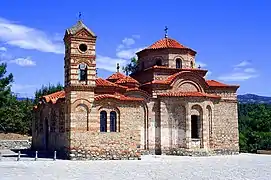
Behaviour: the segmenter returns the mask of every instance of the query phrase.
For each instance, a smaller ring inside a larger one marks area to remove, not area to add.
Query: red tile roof
[[[169,38],[165,38],[161,39],[157,41],[146,49],[154,49],[169,48],[186,48],[186,47],[180,44],[180,43],[173,39]]]
[[[63,90],[61,91],[60,91],[47,95],[46,95],[41,98],[44,98],[47,103],[50,102],[52,102],[54,105],[58,99],[61,98],[65,98],[65,91]]]
[[[125,77],[121,78],[114,83],[118,84],[122,84],[129,83],[139,84],[139,82],[131,77],[129,76],[123,76]]]
[[[215,98],[219,98],[221,97],[213,94],[209,94],[200,92],[168,92],[166,93],[162,93],[157,96],[172,97],[204,97]]]
[[[95,99],[96,101],[107,98],[111,98],[123,101],[141,101],[145,100],[143,98],[129,97],[123,95],[118,93],[114,93],[116,94],[104,94],[95,96]]]
[[[211,87],[240,87],[237,85],[229,85],[213,80],[206,80],[206,83]]]
[[[185,49],[190,49],[186,47],[181,44],[175,40],[170,38],[164,38],[162,39],[161,39],[157,41],[153,44],[147,48],[145,49],[159,49],[170,48]]]
[[[117,72],[113,74],[106,79],[109,80],[118,80],[118,79],[126,77],[125,75],[119,72]]]
[[[127,87],[116,84],[109,81],[101,78],[98,78],[94,81],[96,82],[96,86],[109,87],[116,87],[125,88],[126,90]]]

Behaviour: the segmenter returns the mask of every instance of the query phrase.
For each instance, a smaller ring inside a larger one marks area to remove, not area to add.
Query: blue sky
[[[197,51],[196,61],[205,69],[209,69],[208,79],[213,79],[230,84],[240,84],[238,94],[253,93],[261,95],[271,96],[270,78],[271,56],[270,52],[271,46],[271,15],[270,11],[271,1],[236,1],[232,0],[226,1],[184,1],[176,0],[158,1],[150,0],[146,1],[140,0],[134,1],[120,0],[116,1],[82,0],[74,4],[70,1],[58,0],[48,0],[44,1],[5,1],[1,3],[0,12],[0,60],[8,63],[8,71],[14,74],[14,82],[12,90],[22,96],[33,96],[33,92],[44,84],[55,84],[59,82],[63,84],[64,75],[63,44],[62,40],[65,30],[75,24],[78,18],[78,12],[82,12],[83,22],[98,36],[96,49],[97,57],[98,75],[105,78],[115,71],[115,63],[120,62],[123,66],[135,52],[164,37],[164,28],[166,24],[169,29],[168,33],[170,37]]]

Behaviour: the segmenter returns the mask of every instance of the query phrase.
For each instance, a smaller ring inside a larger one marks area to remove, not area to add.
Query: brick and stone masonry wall
[[[71,121],[74,127],[71,129],[70,136],[70,151],[69,158],[73,160],[81,160],[88,159],[92,160],[103,159],[139,159],[141,155],[141,135],[142,127],[140,127],[144,125],[144,109],[140,104],[128,102],[123,103],[113,100],[107,100],[105,101],[99,101],[94,103],[89,116],[89,129],[87,132],[85,126],[81,123],[83,122],[87,123],[86,118],[87,120],[86,113],[84,117],[84,115],[77,116],[77,121],[75,122]],[[107,132],[100,132],[100,111],[105,110],[107,113]],[[110,113],[112,110],[117,112],[117,132],[110,132]],[[79,126],[75,125],[78,123],[82,125]]]

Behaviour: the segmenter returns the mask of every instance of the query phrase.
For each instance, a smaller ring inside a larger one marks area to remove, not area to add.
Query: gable
[[[78,31],[75,35],[77,37],[84,37],[82,38],[87,37],[95,37],[95,35],[91,32],[84,28],[82,28],[82,29]]]

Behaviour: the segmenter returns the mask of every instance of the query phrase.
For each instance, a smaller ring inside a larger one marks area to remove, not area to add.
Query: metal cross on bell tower
[[[165,32],[165,38],[169,37],[168,36],[168,27],[166,25],[164,30]]]

